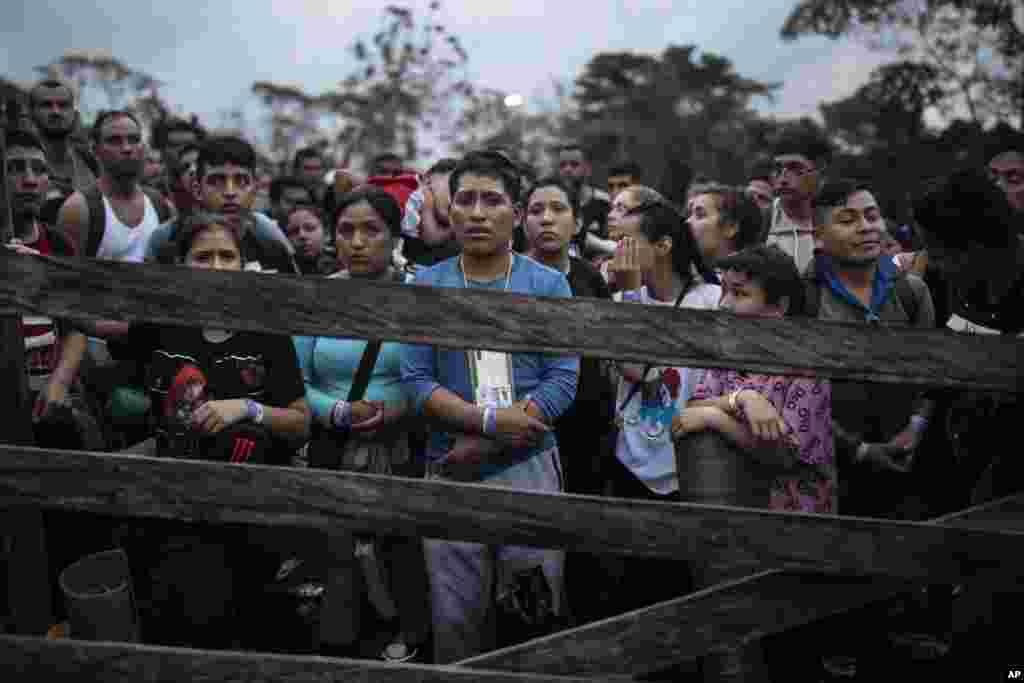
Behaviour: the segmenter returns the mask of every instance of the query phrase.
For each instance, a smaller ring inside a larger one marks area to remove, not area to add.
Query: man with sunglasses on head
[[[832,157],[831,145],[827,141],[809,133],[785,136],[775,147],[773,159],[773,189],[776,197],[771,210],[770,224],[766,240],[767,245],[775,245],[794,258],[799,271],[803,273],[813,258],[815,246],[813,201],[821,181],[822,173]]]
[[[407,344],[402,348],[402,381],[417,414],[440,426],[432,432],[426,451],[428,477],[476,482],[522,490],[557,492],[563,489],[559,457],[552,425],[575,398],[579,368],[578,357],[535,353],[504,353],[476,350],[459,351]],[[463,253],[417,273],[416,283],[429,286],[485,289],[531,295],[568,297],[572,295],[565,275],[511,251],[510,241],[520,218],[520,170],[501,153],[490,151],[470,154],[461,160],[450,176],[452,226]],[[501,596],[516,577],[543,575],[550,587],[552,612],[562,614],[563,551],[513,546],[496,546],[428,539],[424,543],[431,589],[436,664],[451,663],[492,648],[494,641],[486,628],[496,581]]]

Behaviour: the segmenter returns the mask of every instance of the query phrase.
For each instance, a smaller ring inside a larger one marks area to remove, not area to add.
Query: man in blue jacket
[[[402,353],[402,381],[419,414],[446,427],[432,433],[427,449],[428,476],[471,481],[524,490],[558,492],[564,488],[552,423],[573,403],[578,379],[579,358],[531,353],[506,354],[486,351],[451,351],[428,346],[406,345]],[[463,253],[419,272],[415,283],[441,287],[480,288],[544,296],[572,296],[565,276],[511,250],[511,238],[520,217],[520,181],[517,168],[497,152],[470,153],[451,174],[451,222]],[[551,588],[555,613],[561,611],[563,551],[510,546],[494,546],[427,539],[424,545],[431,585],[436,663],[448,663],[475,655],[492,645],[491,634],[484,632],[496,580],[500,594],[519,573],[541,568]]]

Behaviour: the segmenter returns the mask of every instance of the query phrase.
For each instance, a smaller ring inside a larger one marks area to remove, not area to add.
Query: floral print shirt
[[[693,395],[692,400],[708,400],[725,396],[740,389],[748,389],[756,391],[769,400],[786,423],[786,436],[800,464],[791,472],[777,477],[772,484],[769,500],[769,509],[821,513],[837,513],[836,481],[831,412],[831,383],[826,379],[747,373],[733,370],[709,369]]]

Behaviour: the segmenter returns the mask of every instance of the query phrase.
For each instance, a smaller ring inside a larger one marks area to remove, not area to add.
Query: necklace
[[[515,253],[509,252],[509,264],[507,269],[504,290],[508,291],[510,287],[510,282],[512,269],[515,258]],[[458,261],[459,267],[463,277],[464,287],[468,289],[469,287],[462,255],[460,255]]]

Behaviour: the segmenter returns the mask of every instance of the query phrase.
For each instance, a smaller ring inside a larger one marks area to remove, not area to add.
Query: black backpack
[[[105,211],[102,194],[98,186],[94,185],[83,191],[89,212],[89,221],[88,230],[85,240],[85,249],[82,255],[89,258],[95,258],[102,240],[105,229]],[[144,186],[140,188],[153,205],[161,224],[170,219],[172,215],[163,198],[156,190]]]

